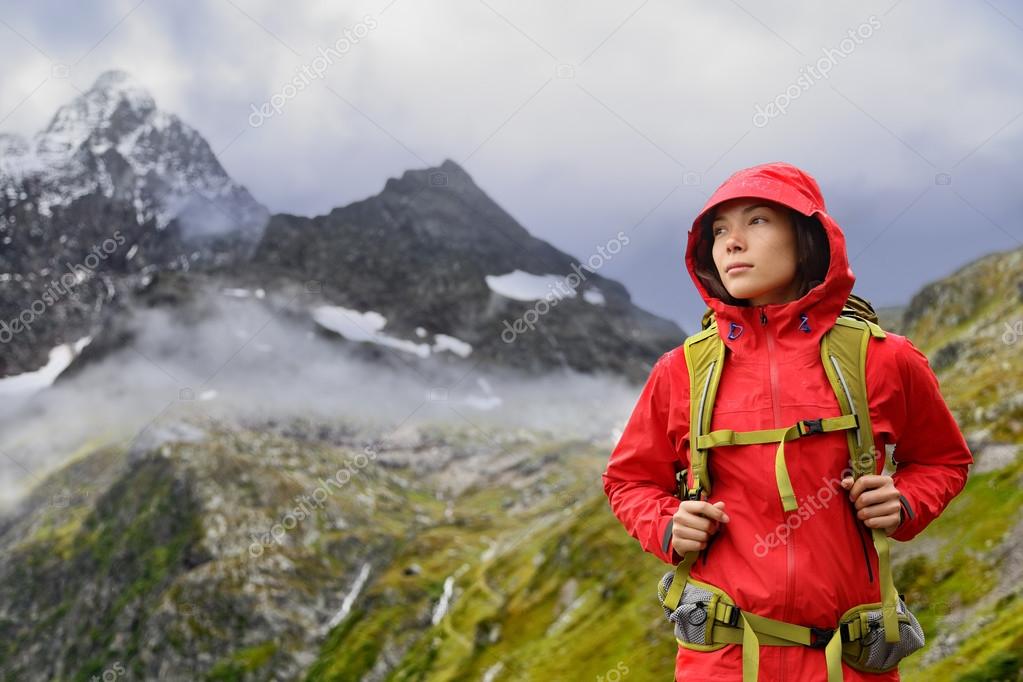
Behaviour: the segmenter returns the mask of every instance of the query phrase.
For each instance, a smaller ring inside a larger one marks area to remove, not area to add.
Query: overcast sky
[[[476,0],[283,3],[267,0],[58,2],[5,0],[0,18],[0,131],[33,135],[65,103],[107,69],[127,69],[148,87],[160,107],[178,114],[206,137],[228,171],[273,211],[314,215],[376,193],[389,177],[451,159],[461,164],[484,190],[532,232],[583,261],[622,230],[631,240],[600,272],[625,283],[638,304],[693,331],[703,309],[681,260],[688,226],[710,193],[735,170],[766,161],[787,160],[817,177],[830,212],[846,231],[858,292],[880,305],[904,304],[917,289],[982,255],[1023,245],[1020,187],[1023,120],[1023,7],[1005,0],[925,3],[921,0],[849,3],[735,2]]]

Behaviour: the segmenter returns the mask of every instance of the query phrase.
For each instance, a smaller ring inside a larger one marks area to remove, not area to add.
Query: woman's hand
[[[871,475],[867,474],[855,480],[851,477],[844,478],[841,483],[844,488],[850,491],[849,496],[857,509],[857,517],[868,527],[882,529],[889,537],[902,522],[902,510],[899,490],[895,487],[893,477],[886,475]]]
[[[724,511],[725,501],[719,501],[712,504],[708,502],[699,500],[686,500],[681,502],[672,520],[672,545],[676,552],[681,556],[687,552],[703,550],[710,536],[718,531],[721,523],[729,523],[729,517]]]

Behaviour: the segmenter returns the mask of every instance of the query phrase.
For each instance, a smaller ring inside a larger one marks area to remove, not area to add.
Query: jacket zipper
[[[775,429],[781,424],[780,403],[778,392],[779,381],[778,370],[775,360],[775,344],[773,336],[767,328],[768,319],[763,306],[760,306],[760,321],[765,334],[767,346],[774,424]],[[795,570],[794,532],[789,532],[786,543],[786,582],[783,620],[789,622],[791,617],[791,596],[794,592]],[[779,681],[783,682],[787,665],[785,647],[780,652]],[[787,513],[783,511],[781,522],[785,523]]]

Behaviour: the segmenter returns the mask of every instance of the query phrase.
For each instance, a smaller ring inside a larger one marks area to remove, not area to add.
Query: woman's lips
[[[741,265],[743,266],[737,266],[730,268],[727,272],[731,275],[740,273],[749,270],[754,266]]]

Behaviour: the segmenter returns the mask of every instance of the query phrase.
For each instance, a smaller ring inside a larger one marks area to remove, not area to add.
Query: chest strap
[[[858,417],[854,414],[848,414],[843,416],[799,421],[793,426],[773,429],[739,432],[729,429],[720,429],[697,437],[696,447],[702,451],[716,447],[770,443],[778,442],[775,458],[775,472],[778,491],[785,511],[793,511],[798,507],[787,469],[785,458],[785,442],[810,435],[858,428]]]

